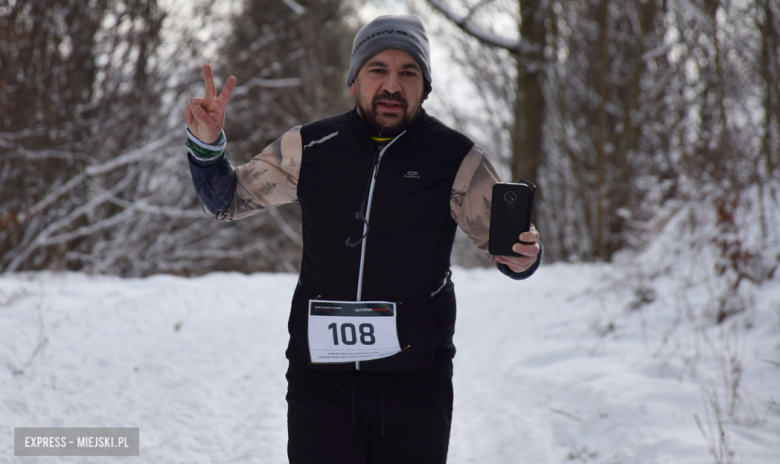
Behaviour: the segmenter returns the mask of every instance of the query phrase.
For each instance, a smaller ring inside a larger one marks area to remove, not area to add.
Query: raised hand
[[[192,99],[185,109],[185,121],[191,133],[204,143],[211,144],[216,142],[224,125],[225,109],[229,101],[236,82],[235,76],[230,76],[226,81],[221,93],[217,96],[212,70],[209,64],[204,64],[203,69],[205,84],[205,97]]]

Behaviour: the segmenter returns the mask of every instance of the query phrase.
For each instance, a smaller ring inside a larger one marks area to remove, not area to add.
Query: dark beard
[[[413,113],[408,113],[408,103],[404,98],[397,94],[391,94],[386,91],[374,97],[369,108],[360,105],[360,94],[356,95],[357,99],[358,114],[372,134],[381,137],[395,137],[406,129],[415,121],[421,110],[421,101]],[[380,122],[381,112],[376,104],[381,100],[388,100],[399,103],[404,108],[404,116],[396,118],[384,118],[386,123]]]

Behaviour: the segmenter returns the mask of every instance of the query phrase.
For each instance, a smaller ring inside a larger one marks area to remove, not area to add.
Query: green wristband
[[[224,153],[224,149],[216,151],[209,150],[202,147],[197,144],[188,137],[186,139],[186,145],[193,156],[199,159],[204,161],[211,160],[215,159]]]

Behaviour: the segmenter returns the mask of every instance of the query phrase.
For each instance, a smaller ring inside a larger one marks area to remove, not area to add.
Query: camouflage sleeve
[[[452,217],[477,247],[488,255],[491,261],[502,273],[515,280],[523,280],[531,276],[539,267],[542,257],[542,247],[535,263],[526,271],[519,273],[515,273],[505,264],[496,262],[495,257],[489,254],[488,249],[493,184],[501,181],[483,149],[475,145],[466,156],[462,162],[453,184],[450,203]],[[540,248],[543,245],[539,240]]]
[[[474,145],[462,162],[453,184],[450,203],[452,216],[459,226],[479,249],[488,254],[489,230],[492,192],[492,188],[495,183],[500,182],[500,178],[484,152],[479,146]],[[492,263],[496,264],[495,258],[489,255]]]
[[[230,220],[239,219],[283,204],[297,201],[297,188],[302,152],[302,144],[299,126],[290,130],[243,166],[233,168],[223,155],[214,161],[204,162],[190,155],[190,169],[198,198],[205,213],[216,220]]]
[[[248,163],[236,169],[237,184],[232,204],[232,219],[239,219],[283,204],[297,201],[297,189],[302,152],[302,141],[300,131],[300,125],[290,130],[270,145]]]

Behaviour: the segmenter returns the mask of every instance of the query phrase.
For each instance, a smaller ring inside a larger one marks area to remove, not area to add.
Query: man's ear
[[[352,95],[356,95],[356,84],[354,78],[349,88],[349,93]]]

